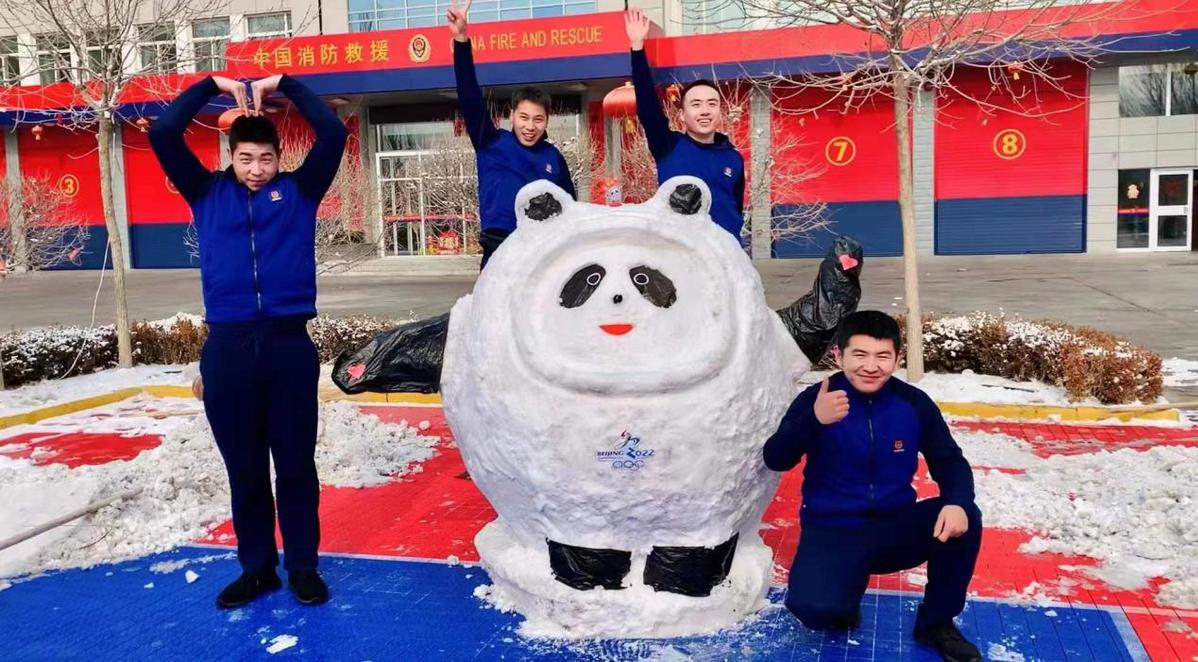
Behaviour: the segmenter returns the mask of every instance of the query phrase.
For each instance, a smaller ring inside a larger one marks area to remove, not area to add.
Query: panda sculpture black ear
[[[551,221],[561,216],[575,201],[562,189],[548,180],[538,180],[525,185],[517,194],[515,204],[515,211],[517,218],[517,225],[533,224]]]
[[[697,216],[709,214],[711,205],[711,195],[710,190],[704,182],[698,178],[687,176],[679,176],[667,180],[659,189],[654,199],[674,213],[685,216]]]

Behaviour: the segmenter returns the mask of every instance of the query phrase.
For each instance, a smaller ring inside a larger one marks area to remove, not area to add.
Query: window
[[[292,33],[291,16],[289,12],[252,15],[247,15],[247,33],[249,38],[291,37]]]
[[[1167,64],[1121,67],[1119,73],[1120,117],[1147,117],[1198,114],[1198,63],[1184,64]]]
[[[1147,169],[1119,170],[1118,180],[1119,184],[1117,206],[1117,248],[1149,248],[1149,222],[1151,191],[1151,171]]]
[[[37,52],[36,57],[40,84],[46,84],[68,81],[71,67],[71,52],[68,41],[64,36],[56,34],[38,35],[36,39]]]
[[[225,69],[225,52],[230,33],[230,23],[228,17],[211,18],[192,22],[192,41],[195,54],[195,69],[199,72],[221,71]]]
[[[144,25],[138,27],[139,37],[138,48],[140,63],[140,71],[144,73],[170,73],[177,70],[177,47],[175,31],[171,23],[159,25]]]
[[[445,14],[450,5],[450,0],[349,0],[349,24],[351,32],[435,26],[443,24]],[[584,14],[596,11],[596,0],[476,0],[471,6],[470,21],[475,23],[543,17]]]
[[[87,78],[98,77],[108,79],[124,65],[120,56],[122,41],[119,31],[113,30],[98,30],[85,34],[85,44],[87,56],[87,65],[85,73]]]
[[[0,38],[0,84],[15,84],[21,79],[20,70],[19,43],[17,37],[11,36]]]
[[[736,3],[730,3],[719,0],[682,0],[682,30],[684,34],[706,34],[743,29],[749,26],[744,7]]]

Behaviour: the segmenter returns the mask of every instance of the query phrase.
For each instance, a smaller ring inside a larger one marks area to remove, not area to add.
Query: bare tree
[[[0,201],[0,272],[7,268],[17,271],[50,269],[68,263],[77,263],[88,238],[87,226],[76,213],[73,201],[47,173],[20,178],[17,191],[8,190]],[[14,208],[14,202],[20,205]]]
[[[101,197],[115,286],[118,363],[121,367],[131,367],[133,359],[127,304],[126,268],[120,230],[113,203],[113,151],[117,123],[121,121],[117,113],[126,94],[135,89],[168,96],[178,91],[176,77],[154,75],[178,70],[193,55],[177,49],[179,31],[185,29],[194,19],[221,14],[222,0],[0,0],[0,29],[7,33],[33,35],[36,43],[26,48],[26,61],[34,63],[33,69],[21,72],[43,84],[68,83],[73,96],[65,104],[61,98],[49,99],[39,86],[8,95],[16,102],[18,112],[54,107],[60,124],[95,133],[99,160]],[[37,121],[37,114],[28,114],[28,121]]]
[[[1026,115],[1040,115],[1039,94],[1046,91],[1077,96],[1055,63],[1063,59],[1088,65],[1111,45],[1097,39],[1096,21],[1135,18],[1129,2],[1106,3],[1095,0],[760,0],[720,0],[714,5],[704,5],[713,16],[730,9],[751,20],[778,26],[838,26],[859,32],[860,53],[831,55],[836,71],[814,75],[777,74],[769,81],[776,92],[781,84],[797,90],[817,89],[826,92],[823,102],[800,112],[814,112],[827,107],[848,110],[881,96],[893,101],[907,309],[907,367],[910,378],[917,382],[923,375],[923,345],[916,245],[910,121],[919,90],[963,97],[987,112],[1014,112]],[[990,84],[983,86],[965,86],[966,72],[982,72]]]

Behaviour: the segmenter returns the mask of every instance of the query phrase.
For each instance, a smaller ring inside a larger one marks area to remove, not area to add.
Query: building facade
[[[974,100],[994,88],[988,71],[960,75],[953,86],[963,94],[920,92],[912,122],[918,248],[925,255],[1193,251],[1193,206],[1198,180],[1198,10],[1108,28],[1112,43],[1135,42],[1123,55],[1114,47],[1094,69],[1067,62],[1053,63],[1057,86],[1037,86],[1030,76],[981,107]],[[300,77],[346,116],[357,137],[351,148],[361,164],[371,200],[363,232],[386,257],[472,253],[478,224],[462,202],[472,194],[473,164],[470,154],[445,155],[460,146],[444,0],[334,0],[315,5],[292,3],[235,2],[228,16],[208,17],[175,30],[146,31],[139,39],[135,67],[148,72],[183,51],[193,64],[177,74],[179,86],[211,70],[248,78],[284,71]],[[695,7],[671,1],[646,5],[661,31],[647,46],[662,87],[702,77],[724,81],[736,124],[732,136],[752,166],[753,257],[821,256],[836,233],[855,236],[873,257],[902,254],[893,107],[882,97],[846,108],[826,105],[825,92],[739,84],[735,81],[821,70],[829,53],[852,49],[809,28],[718,30],[754,27],[732,15],[695,21]],[[476,0],[470,12],[480,79],[497,101],[521,84],[543,84],[555,99],[550,135],[579,155],[606,156],[579,160],[580,195],[598,199],[605,179],[629,174],[618,152],[623,124],[603,115],[602,98],[629,78],[629,62],[619,5],[606,0]],[[140,97],[124,108],[116,157],[118,215],[133,268],[191,267],[188,209],[162,173],[148,147],[142,118],[152,123],[160,103]],[[105,243],[94,135],[55,121],[55,108],[14,108],[10,86],[0,100],[0,123],[6,131],[0,173],[11,185],[25,177],[48,177],[72,197],[74,211],[92,228],[77,267],[100,267]],[[22,90],[63,84],[51,73],[30,77],[41,51],[19,45],[56,46],[34,35],[0,36],[0,75]],[[214,169],[226,160],[216,117],[224,108],[214,103],[188,137],[194,149]],[[788,234],[785,221],[812,204],[824,204],[828,226],[812,233]],[[279,106],[285,142],[304,143],[306,127]],[[1035,112],[1027,111],[1027,94],[1035,96]]]

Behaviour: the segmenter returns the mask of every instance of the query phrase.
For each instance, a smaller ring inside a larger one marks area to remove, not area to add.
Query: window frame
[[[245,15],[246,34],[248,39],[289,38],[293,36],[294,32],[294,28],[290,11],[279,11],[275,12],[270,12]],[[254,19],[261,19],[275,17],[282,16],[286,27],[282,30],[271,30],[255,32],[251,29],[251,21]]]

